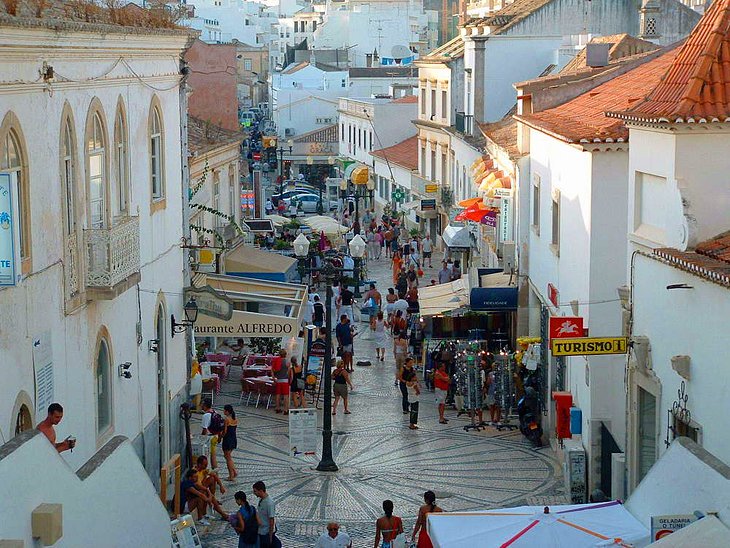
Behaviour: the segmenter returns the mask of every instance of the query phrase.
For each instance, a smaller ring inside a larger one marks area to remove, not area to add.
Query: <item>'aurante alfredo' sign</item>
[[[194,326],[195,336],[234,337],[278,337],[296,335],[298,326],[300,322],[299,318],[281,315],[257,313],[248,311],[234,310],[230,320],[213,317],[206,314],[200,314]]]

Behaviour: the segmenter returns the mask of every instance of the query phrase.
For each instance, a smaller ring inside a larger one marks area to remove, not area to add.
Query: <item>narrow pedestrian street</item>
[[[367,546],[374,541],[374,521],[382,514],[381,502],[389,498],[395,502],[395,514],[403,517],[406,531],[410,536],[424,490],[433,490],[441,507],[448,511],[466,511],[527,504],[561,504],[566,502],[560,466],[550,448],[535,451],[518,431],[498,432],[493,426],[479,432],[464,432],[467,415],[457,418],[455,410],[447,410],[448,425],[440,425],[432,391],[424,390],[420,400],[419,430],[408,429],[408,417],[402,414],[400,391],[394,384],[394,363],[390,338],[385,362],[374,362],[375,348],[367,333],[367,324],[358,322],[354,362],[371,359],[373,366],[355,368],[350,403],[351,415],[337,414],[333,419],[333,453],[340,470],[335,473],[320,473],[315,470],[317,459],[294,459],[288,455],[288,417],[275,414],[272,408],[239,405],[239,385],[231,380],[223,385],[221,397],[216,398],[215,407],[220,410],[226,402],[233,404],[239,421],[238,448],[233,454],[239,474],[236,483],[224,482],[228,491],[220,498],[225,509],[235,511],[233,493],[242,489],[255,502],[251,487],[256,480],[263,480],[276,505],[278,534],[286,548],[311,547],[328,522],[334,520],[353,537],[355,547]],[[237,538],[232,528],[221,521],[214,521],[204,532],[203,544],[208,547],[236,546]],[[378,289],[385,294],[390,286],[390,259],[368,263],[368,278],[377,281]],[[441,253],[435,253],[434,269],[426,269],[420,284],[428,284],[436,275]],[[221,455],[218,465],[219,475],[226,476],[225,465]],[[193,431],[197,433],[199,418],[193,418]]]

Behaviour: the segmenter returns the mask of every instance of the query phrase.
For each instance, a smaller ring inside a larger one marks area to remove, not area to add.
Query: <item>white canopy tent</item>
[[[544,506],[526,506],[488,511],[453,513],[428,514],[427,529],[434,548],[486,548],[506,546],[513,548],[585,548],[601,546],[616,546],[641,548],[649,544],[650,532],[617,501],[605,503],[580,505],[565,505],[549,507],[549,513],[544,513]]]
[[[349,232],[349,228],[340,224],[333,218],[326,216],[315,215],[302,219],[302,222],[311,228],[313,232],[318,233],[323,232],[328,237],[334,237],[341,236]]]

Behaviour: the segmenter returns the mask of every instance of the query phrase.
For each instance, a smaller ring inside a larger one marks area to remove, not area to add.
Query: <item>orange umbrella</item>
[[[463,208],[467,208],[481,201],[483,199],[480,197],[474,197],[476,198],[472,198],[460,201],[458,204],[458,206]]]

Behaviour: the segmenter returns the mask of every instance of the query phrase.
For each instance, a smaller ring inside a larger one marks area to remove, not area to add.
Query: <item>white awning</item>
[[[458,280],[448,283],[424,287],[418,289],[420,313],[423,316],[431,316],[441,314],[469,306],[469,286],[467,277],[464,276]]]
[[[471,243],[468,226],[457,226],[449,225],[443,232],[442,236],[445,246],[453,248],[471,248]]]
[[[315,215],[301,219],[303,223],[311,228],[313,232],[318,234],[324,232],[326,236],[331,237],[342,236],[351,230],[347,227],[338,223],[335,219],[327,216]]]
[[[230,299],[236,308],[228,321],[208,315],[201,311],[194,326],[195,335],[202,337],[244,338],[249,337],[297,337],[306,305],[307,295],[307,287],[303,285],[221,275],[206,275],[198,274],[193,281],[196,287],[207,285]],[[247,303],[256,303],[257,308],[266,310],[259,312],[236,309],[247,306]]]
[[[239,245],[224,256],[224,267],[227,274],[258,278],[282,282],[290,279],[297,263],[296,259],[272,252],[265,251],[245,245]]]

